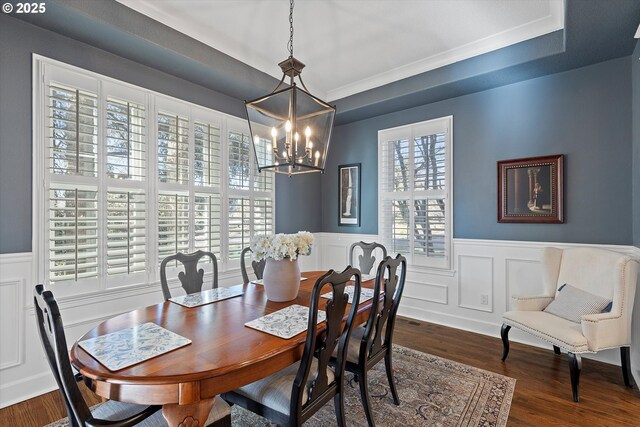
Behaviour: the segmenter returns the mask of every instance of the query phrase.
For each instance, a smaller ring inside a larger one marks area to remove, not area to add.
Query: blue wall
[[[632,204],[631,67],[630,56],[582,68],[526,81],[339,126],[335,129],[326,174],[321,177],[322,197],[322,230],[326,232],[361,233],[377,233],[377,130],[450,115],[454,116],[454,237],[461,238],[625,244],[632,244]],[[565,224],[497,224],[497,183],[496,162],[499,160],[553,154],[565,154]],[[338,197],[337,170],[338,164],[362,162],[362,212],[361,227],[340,227],[337,223],[337,203]]]
[[[127,82],[201,105],[241,117],[245,116],[244,107],[241,101],[145,66],[5,15],[0,13],[0,56],[2,60],[2,70],[0,74],[0,159],[0,253],[31,252],[32,141],[31,95],[32,91],[32,53],[36,53],[112,77]]]
[[[632,65],[632,82],[633,92],[632,111],[633,115],[632,119],[633,127],[633,189],[632,201],[633,203],[633,244],[640,248],[640,39],[631,57]]]
[[[289,176],[280,174],[276,174],[276,233],[294,233],[303,230],[313,232],[317,232],[322,231],[322,215],[320,201],[321,188],[320,177],[319,173],[311,173],[293,176]]]

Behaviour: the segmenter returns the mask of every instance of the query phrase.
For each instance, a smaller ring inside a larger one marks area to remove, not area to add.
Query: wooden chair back
[[[369,317],[366,323],[359,354],[361,364],[372,359],[379,360],[381,354],[391,347],[396,316],[404,288],[406,276],[407,263],[406,258],[399,254],[394,258],[388,256],[379,264],[375,280],[373,301],[380,301],[380,293],[384,291],[383,301],[378,304],[374,303]]]
[[[376,258],[373,254],[374,250],[379,249],[381,250],[383,260],[387,255],[387,249],[381,244],[376,242],[368,243],[361,241],[352,244],[349,251],[349,264],[354,266],[354,257],[356,249],[359,248],[364,252],[358,256],[358,267],[362,274],[369,274],[375,264]]]
[[[208,257],[212,260],[213,270],[212,288],[218,288],[218,270],[217,259],[213,253],[200,250],[191,254],[184,254],[180,252],[174,255],[169,256],[162,261],[160,268],[162,289],[165,301],[172,297],[166,275],[166,268],[168,263],[175,260],[183,264],[185,270],[178,273],[178,277],[186,294],[201,292],[204,280],[204,269],[197,269],[198,262],[204,257]]]
[[[250,281],[246,266],[246,255],[253,252],[250,247],[247,247],[242,250],[241,255],[241,272],[243,280],[243,283],[249,283]],[[258,280],[263,278],[264,269],[266,265],[266,259],[258,261],[252,260],[251,264],[255,275]]]
[[[347,346],[359,302],[361,283],[360,271],[349,266],[341,273],[331,270],[319,278],[313,287],[310,302],[308,330],[302,359],[293,386],[290,410],[290,425],[300,425],[327,402],[337,394],[343,392],[343,376],[345,367]],[[325,308],[326,318],[326,329],[320,337],[316,337],[318,325],[317,326],[318,311],[322,294],[332,290],[332,298],[328,300]],[[353,301],[344,327],[342,323],[348,306],[348,296],[345,292],[346,283],[354,279],[355,289]],[[330,359],[337,346],[337,364],[333,367],[335,378],[330,383],[327,373]],[[307,400],[303,402],[303,395],[309,379],[314,378],[307,390]],[[315,357],[317,370],[312,372],[312,362]]]
[[[69,419],[69,426],[74,427],[85,426],[85,421],[92,418],[91,412],[84,399],[78,386],[71,366],[61,315],[56,301],[51,291],[45,290],[42,284],[36,286],[34,293],[34,303],[38,330],[47,359],[59,388],[62,393]]]

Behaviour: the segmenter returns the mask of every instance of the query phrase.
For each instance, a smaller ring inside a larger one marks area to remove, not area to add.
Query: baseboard
[[[52,374],[49,370],[29,377],[23,378],[19,380],[0,385],[0,408],[7,407],[58,389],[58,387]],[[7,398],[7,396],[13,396]]]

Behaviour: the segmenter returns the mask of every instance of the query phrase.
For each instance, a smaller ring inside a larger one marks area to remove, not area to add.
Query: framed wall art
[[[497,165],[498,175],[498,222],[505,223],[564,223],[563,200],[563,155],[551,155],[553,156],[536,157],[498,161]]]
[[[361,197],[361,163],[355,164],[339,165],[339,216],[338,225],[343,226],[360,226]]]

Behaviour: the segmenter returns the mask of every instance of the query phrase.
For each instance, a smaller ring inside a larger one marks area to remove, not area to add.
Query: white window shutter
[[[379,132],[379,187],[380,191],[379,224],[380,233],[383,241],[392,253],[403,253],[413,265],[437,268],[450,268],[451,212],[450,189],[451,185],[451,117],[396,128]]]

